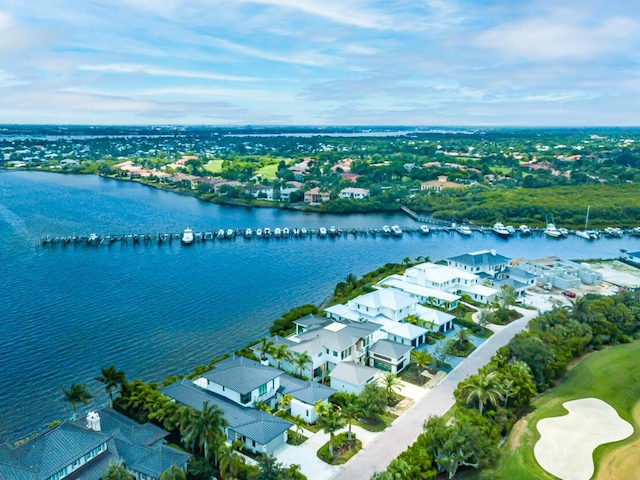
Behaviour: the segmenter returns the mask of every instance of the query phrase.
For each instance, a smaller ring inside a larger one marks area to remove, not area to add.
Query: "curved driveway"
[[[374,472],[384,470],[390,462],[414,442],[422,430],[423,423],[429,417],[434,415],[443,416],[455,403],[453,393],[459,382],[478,371],[480,367],[488,363],[497,350],[508,343],[510,339],[525,328],[530,320],[539,314],[537,311],[518,309],[525,316],[504,327],[494,327],[495,333],[461,363],[438,384],[360,452],[343,468],[332,477],[337,480],[369,480]],[[543,298],[537,298],[543,311],[550,307]]]

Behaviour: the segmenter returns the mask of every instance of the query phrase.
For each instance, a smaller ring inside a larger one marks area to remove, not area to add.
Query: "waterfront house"
[[[394,274],[378,282],[377,287],[391,287],[401,291],[418,300],[419,303],[449,310],[454,310],[458,305],[461,296],[415,283],[415,279],[400,275]]]
[[[322,192],[319,187],[315,187],[305,192],[304,193],[304,202],[311,204],[318,204],[326,202],[330,200],[331,196],[329,192]]]
[[[270,201],[274,200],[274,188],[270,186],[260,185],[251,185],[246,188],[245,192],[252,195],[255,198],[264,199]]]
[[[446,260],[448,266],[469,272],[475,274],[479,274],[483,273],[492,277],[496,277],[499,273],[503,272],[511,265],[512,259],[499,254],[494,250],[483,250],[481,251],[473,252],[448,258]]]
[[[368,189],[355,187],[347,187],[349,188],[342,189],[339,193],[339,198],[344,199],[348,199],[350,198],[358,200],[369,196],[370,191]]]
[[[382,372],[377,369],[354,362],[348,361],[339,364],[329,374],[332,387],[340,391],[349,393],[360,394],[366,385],[375,381],[381,376]]]
[[[215,405],[221,409],[228,425],[225,429],[225,434],[228,441],[238,441],[242,443],[244,449],[257,453],[269,454],[286,443],[288,430],[293,426],[290,422],[265,412],[252,408],[243,406],[227,398],[208,390],[193,382],[184,379],[159,390],[165,395],[180,403],[201,412],[206,402],[210,406]]]
[[[195,383],[203,388],[243,406],[252,406],[257,402],[264,402],[273,407],[273,400],[280,385],[280,376],[284,373],[280,370],[241,356],[235,356],[223,360],[215,365],[214,369],[203,374]]]
[[[461,188],[465,185],[454,182],[448,181],[447,176],[445,175],[440,175],[437,180],[422,182],[420,187],[421,191],[430,190],[430,191],[439,192],[445,188]]]
[[[299,188],[291,187],[287,188],[284,188],[280,189],[279,196],[280,201],[286,202],[290,202],[291,196],[291,194],[300,190]]]
[[[17,446],[0,445],[0,478],[10,480],[99,480],[111,463],[121,463],[136,480],[156,480],[161,474],[175,466],[186,471],[190,454],[167,445],[164,440],[168,432],[150,423],[140,424],[110,408],[88,413],[87,418],[71,422],[64,422]]]

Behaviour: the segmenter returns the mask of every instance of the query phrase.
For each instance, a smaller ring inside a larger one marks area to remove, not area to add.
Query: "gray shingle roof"
[[[290,375],[286,374],[280,378],[280,383],[283,388],[283,394],[287,394],[300,401],[310,405],[314,405],[316,401],[321,400],[325,401],[336,392],[336,390],[309,380],[305,381],[296,378]]]
[[[384,339],[377,341],[374,345],[370,347],[369,351],[375,353],[395,359],[399,359],[413,348],[411,345],[406,345]]]
[[[332,322],[332,320],[326,317],[322,317],[310,314],[294,321],[294,324],[304,327],[308,329],[315,328],[321,328],[326,325]]]
[[[270,366],[266,366],[242,356],[228,358],[216,364],[214,369],[204,374],[203,377],[210,381],[228,388],[241,394],[247,394],[274,379],[282,375],[282,371]]]
[[[242,407],[223,397],[199,387],[187,380],[183,380],[160,390],[166,395],[183,404],[200,411],[205,402],[220,407],[231,429],[263,445],[267,443],[286,431],[292,426],[290,422],[261,411],[251,408]]]

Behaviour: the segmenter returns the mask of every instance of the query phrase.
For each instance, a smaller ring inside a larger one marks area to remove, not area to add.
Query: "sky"
[[[636,126],[640,125],[640,9],[634,0],[227,0],[1,0],[0,5],[0,123],[54,124],[295,125]]]

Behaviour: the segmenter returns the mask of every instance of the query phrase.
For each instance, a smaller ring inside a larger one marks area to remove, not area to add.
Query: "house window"
[[[261,397],[261,395],[265,395],[267,391],[267,384],[264,384],[260,386],[258,390],[258,393]]]
[[[337,357],[337,351],[334,351],[332,352],[334,357]]]
[[[250,402],[251,398],[251,393],[247,393],[245,394],[241,394],[240,399],[240,403],[242,404],[246,404]]]

